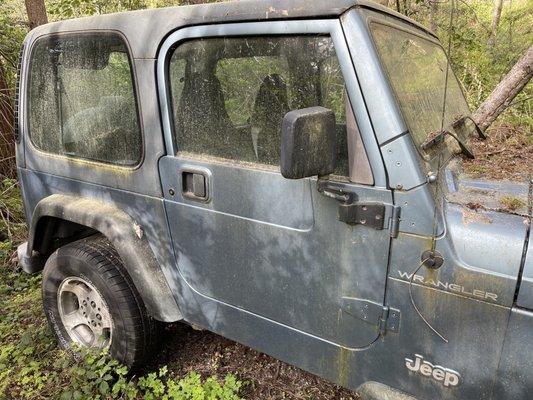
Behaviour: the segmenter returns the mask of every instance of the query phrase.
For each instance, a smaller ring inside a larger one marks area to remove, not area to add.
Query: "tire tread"
[[[50,258],[53,258],[56,253],[68,253],[77,258],[82,259],[93,267],[107,284],[109,289],[115,294],[118,309],[121,315],[127,339],[125,344],[115,356],[121,361],[131,367],[138,366],[153,354],[156,346],[156,337],[159,330],[159,323],[149,316],[142,300],[117,251],[103,235],[94,235],[66,245],[57,250]],[[47,262],[43,275],[43,281],[47,278]]]

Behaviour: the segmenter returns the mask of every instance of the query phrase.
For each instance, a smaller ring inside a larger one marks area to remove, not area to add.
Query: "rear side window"
[[[324,106],[336,112],[338,147],[337,175],[348,176],[348,160],[345,106],[345,85],[331,36],[312,36],[208,38],[185,42],[175,49],[170,59],[169,78],[173,109],[174,128],[178,152],[213,156],[229,160],[279,166],[280,160],[282,119],[288,111],[315,106]]]
[[[126,45],[119,35],[111,33],[90,33],[47,36],[40,39],[34,45],[30,64],[28,109],[29,121],[29,134],[34,145],[40,150],[55,154],[126,166],[138,165],[142,157],[142,139],[136,101],[132,69]]]

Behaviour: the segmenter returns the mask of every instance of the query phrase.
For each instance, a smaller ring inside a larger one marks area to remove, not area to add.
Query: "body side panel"
[[[520,264],[521,249],[525,232],[522,217],[498,213],[475,211],[452,204],[446,204],[445,209],[446,226],[443,235],[436,240],[436,249],[443,255],[444,263],[438,270],[422,268],[416,273],[413,279],[415,283],[475,298],[488,303],[511,307],[513,304]],[[430,235],[423,236],[401,233],[393,243],[391,251],[391,261],[390,276],[395,279],[406,281],[410,280],[416,267],[420,264],[423,251],[430,249],[432,244]]]
[[[530,227],[530,229],[524,261],[521,280],[520,283],[518,296],[516,301],[518,306],[533,310],[533,238],[532,240],[533,235]],[[529,224],[531,224],[531,218],[529,218]]]
[[[517,308],[513,308],[511,311],[504,344],[498,371],[497,379],[495,383],[495,389],[492,400],[507,399],[529,399],[533,393],[533,382],[531,379],[531,354],[528,349],[532,340],[533,326],[533,313],[529,311]]]
[[[21,124],[23,145],[18,147],[25,155],[25,167],[28,169],[59,176],[68,176],[69,178],[96,184],[144,194],[152,196],[162,196],[157,167],[157,161],[165,152],[159,117],[155,79],[155,60],[133,60],[133,66],[141,127],[143,138],[143,157],[138,167],[123,167],[70,157],[46,153],[34,147],[29,137],[28,122]],[[26,118],[27,99],[25,86],[20,86],[23,87],[20,105],[22,118]],[[27,56],[23,64],[22,82],[27,85],[30,60]],[[26,207],[27,217],[31,216],[33,209]],[[27,51],[31,52],[31,42]],[[27,188],[23,188],[24,193]]]
[[[162,199],[86,183],[70,179],[23,169],[19,169],[22,185],[25,189],[25,201],[33,212],[33,217],[30,226],[30,245],[32,244],[34,231],[40,217],[50,215],[94,228],[104,234],[116,247],[138,288],[142,292],[144,283],[154,281],[145,289],[149,297],[147,306],[155,318],[169,322],[181,319],[181,315],[177,306],[179,302],[179,287],[177,273],[173,267],[175,263],[166,223],[166,218]]]
[[[278,173],[236,167],[232,165],[209,163],[165,157],[160,164],[164,187],[179,188],[183,185],[175,171],[192,166],[207,168],[212,175],[211,193],[212,201],[204,204],[182,197],[178,188],[176,195],[167,195],[165,203],[177,261],[177,268],[185,283],[204,296],[253,313],[277,322],[352,348],[365,347],[378,336],[377,326],[357,319],[340,310],[340,302],[343,297],[363,298],[381,304],[383,300],[390,238],[386,229],[380,231],[360,226],[350,226],[337,220],[338,203],[318,193],[315,180],[288,181]],[[391,202],[390,191],[347,186],[346,190],[354,191],[362,201]],[[185,302],[190,303],[193,299],[187,298]]]

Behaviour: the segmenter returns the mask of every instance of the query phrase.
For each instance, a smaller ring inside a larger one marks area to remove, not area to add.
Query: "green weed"
[[[207,400],[240,400],[239,394],[242,384],[233,376],[228,374],[222,382],[216,377],[210,377],[203,381],[197,373],[191,373],[185,377],[173,376],[165,367],[141,377],[133,377],[127,368],[111,358],[105,353],[97,354],[84,351],[84,361],[79,363],[72,360],[66,352],[58,348],[43,316],[40,292],[40,276],[28,276],[1,268],[0,273],[0,399],[44,399],[55,398],[64,400],[93,399],[118,399]]]
[[[84,362],[77,363],[64,351],[58,348],[56,341],[48,327],[42,308],[40,275],[30,276],[18,271],[12,259],[16,246],[26,234],[20,193],[14,180],[5,180],[0,183],[0,233],[2,237],[0,244],[0,399],[60,399],[64,400],[93,399],[97,400],[118,399],[205,400],[240,400],[239,393],[242,384],[231,375],[227,375],[223,381],[214,376],[203,380],[196,372],[183,377],[175,376],[164,367],[155,372],[139,377],[132,376],[128,368],[111,359],[106,353],[96,354],[84,351]]]
[[[500,204],[502,205],[504,209],[510,211],[514,211],[526,205],[521,199],[515,197],[509,196],[503,196],[500,200]]]

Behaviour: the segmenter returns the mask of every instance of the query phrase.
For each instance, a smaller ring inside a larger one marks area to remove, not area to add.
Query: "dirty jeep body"
[[[445,60],[436,38],[423,27],[390,10],[365,1],[343,0],[316,2],[293,0],[265,2],[251,1],[130,12],[47,24],[29,32],[23,47],[17,104],[17,164],[29,228],[29,241],[18,249],[20,261],[27,272],[36,273],[53,254],[81,239],[101,235],[117,252],[149,316],[162,322],[185,321],[250,346],[373,398],[466,399],[527,399],[533,394],[530,342],[533,330],[533,257],[529,248],[528,184],[478,182],[462,176],[451,138],[427,152],[420,148],[420,134],[428,134],[429,127],[439,126],[431,102],[442,102],[442,80],[425,81],[433,72],[409,61],[432,53]],[[313,143],[312,137],[293,144],[291,156],[285,152],[302,116],[328,122],[335,141],[316,142],[307,163],[291,168],[299,149]],[[465,101],[450,71],[449,109],[458,114]],[[508,194],[522,199],[523,207],[511,213],[501,211],[498,198]],[[300,173],[328,152],[337,157],[333,165],[322,163],[314,178]],[[413,52],[405,63],[395,64],[400,41],[403,53]],[[412,303],[442,336],[443,340],[425,324]],[[440,259],[422,264],[426,250]],[[425,89],[438,90],[426,97],[417,84]],[[411,109],[415,95],[424,97]],[[446,126],[457,118],[450,111]]]

